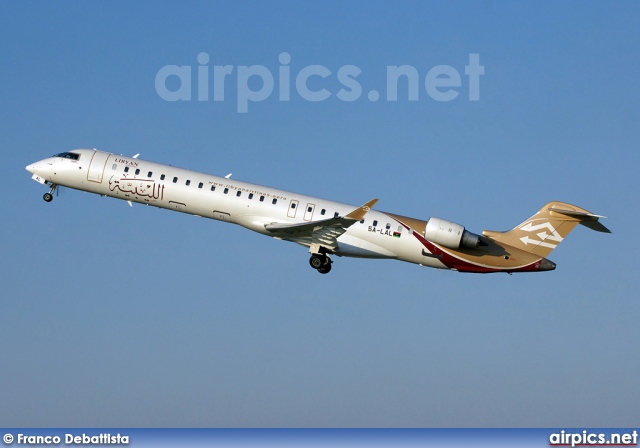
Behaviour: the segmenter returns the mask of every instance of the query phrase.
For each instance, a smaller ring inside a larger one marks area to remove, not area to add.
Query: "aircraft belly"
[[[430,256],[428,252],[425,252],[424,247],[419,241],[412,237],[413,238],[407,238],[399,251],[400,255],[399,258],[400,260],[425,266],[440,269],[450,269],[436,256]]]
[[[338,248],[336,252],[337,255],[344,256],[366,258],[398,258],[397,254],[379,245],[370,242],[358,237],[347,234],[344,234],[338,238]]]
[[[265,235],[270,235],[268,231],[265,228],[265,224],[269,223],[274,222],[274,219],[267,218],[263,215],[237,215],[233,217],[233,222],[246,228]]]

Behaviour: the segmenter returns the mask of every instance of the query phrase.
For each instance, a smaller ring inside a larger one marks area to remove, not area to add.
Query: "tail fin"
[[[533,216],[510,231],[502,232],[484,230],[483,235],[497,241],[540,256],[545,257],[575,228],[578,223],[595,230],[601,232],[612,233],[597,220],[603,216],[593,214],[582,208],[566,203],[553,201],[545,205]]]

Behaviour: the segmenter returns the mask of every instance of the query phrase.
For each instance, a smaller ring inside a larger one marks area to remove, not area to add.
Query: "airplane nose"
[[[34,163],[27,166],[26,165],[26,170],[32,174],[35,174],[36,164]]]

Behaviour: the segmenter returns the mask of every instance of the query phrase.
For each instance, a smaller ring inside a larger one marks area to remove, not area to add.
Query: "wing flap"
[[[300,223],[273,223],[265,224],[265,228],[272,236],[297,242],[308,245],[315,243],[320,245],[332,251],[337,250],[337,238],[341,236],[353,224],[363,219],[367,212],[369,212],[378,199],[373,199],[345,216],[310,222]]]

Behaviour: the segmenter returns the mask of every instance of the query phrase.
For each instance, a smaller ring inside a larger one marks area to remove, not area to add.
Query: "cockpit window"
[[[52,157],[60,157],[73,160],[78,160],[80,156],[79,154],[68,152],[62,152],[64,153],[57,154]]]

